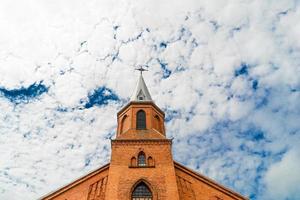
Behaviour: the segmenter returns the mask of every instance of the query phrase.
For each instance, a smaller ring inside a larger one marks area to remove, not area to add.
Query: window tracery
[[[147,185],[143,182],[142,182],[138,184],[134,189],[132,193],[132,200],[152,200],[152,193]]]

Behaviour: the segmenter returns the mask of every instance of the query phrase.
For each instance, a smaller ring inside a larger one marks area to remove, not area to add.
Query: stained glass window
[[[132,196],[132,200],[152,200],[152,194],[150,190],[147,185],[143,182],[142,182],[138,184],[133,191]]]

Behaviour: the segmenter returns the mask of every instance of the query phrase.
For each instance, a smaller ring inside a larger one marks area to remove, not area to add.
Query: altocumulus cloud
[[[166,124],[169,137],[174,137],[174,153],[175,159],[235,190],[254,199],[297,200],[300,194],[296,187],[300,182],[299,170],[300,114],[300,52],[299,1],[294,0],[270,1],[216,1],[181,1],[155,0],[133,1],[129,0],[73,1],[36,1],[27,2],[4,0],[0,3],[0,144],[0,199],[35,199],[108,162],[110,153],[109,138],[114,135],[116,126],[116,113],[126,102],[134,89],[136,78],[134,65],[145,64],[149,65],[149,72],[145,73],[145,79],[153,98],[166,113]]]

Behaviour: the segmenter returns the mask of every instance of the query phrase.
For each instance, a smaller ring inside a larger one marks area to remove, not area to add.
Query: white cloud
[[[267,186],[267,197],[271,199],[276,199],[280,200],[287,199],[299,199],[300,197],[299,191],[300,177],[299,170],[300,172],[300,153],[299,149],[292,149],[285,154],[281,161],[271,166],[268,170],[266,174],[265,179]]]
[[[168,112],[167,135],[174,138],[174,157],[191,167],[244,194],[257,195],[253,199],[270,199],[273,195],[260,189],[267,186],[268,191],[275,190],[280,197],[299,198],[299,193],[289,184],[298,183],[297,174],[287,174],[282,182],[284,191],[272,182],[286,173],[285,169],[297,168],[298,159],[295,147],[299,141],[299,86],[299,3],[293,0],[277,1],[221,1],[215,0],[201,1],[191,0],[187,1],[151,0],[138,1],[128,0],[121,1],[101,0],[38,1],[34,0],[24,3],[17,1],[3,0],[0,4],[0,72],[0,111],[0,199],[21,199],[15,193],[25,194],[24,199],[36,198],[109,161],[109,137],[115,132],[116,114],[121,105],[113,102],[83,110],[81,100],[88,101],[88,93],[102,86],[109,88],[122,100],[129,98],[135,86],[137,72],[134,72],[134,65],[148,62],[149,70],[144,76],[155,103]],[[28,104],[14,105],[3,92],[22,87],[26,89],[35,82],[41,82],[49,88],[48,92],[36,97]],[[241,62],[246,66],[246,73],[235,76],[235,72],[241,68]],[[279,162],[275,162],[286,149],[291,149]],[[170,72],[170,77],[163,79],[164,70]],[[158,59],[166,64],[165,69],[158,63]]]

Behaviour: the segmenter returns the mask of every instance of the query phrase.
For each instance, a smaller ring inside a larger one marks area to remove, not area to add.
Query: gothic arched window
[[[154,128],[161,133],[162,133],[161,123],[160,119],[158,115],[155,115],[154,120],[155,118],[154,123]]]
[[[126,124],[128,117],[126,114],[122,119],[121,121],[121,125],[120,132],[121,134],[124,133],[127,127],[125,126],[128,124]]]
[[[147,160],[148,162],[147,161],[148,165],[149,166],[154,166],[154,162],[152,157],[150,155]]]
[[[145,152],[140,152],[138,156],[138,166],[146,166],[146,157],[144,153]]]
[[[134,189],[132,193],[132,200],[152,200],[152,194],[148,186],[143,182],[142,182],[138,184]]]
[[[130,165],[132,166],[136,166],[136,159],[137,158],[133,157],[132,156]]]
[[[145,111],[141,110],[140,109],[137,113],[136,120],[136,128],[139,129],[146,129],[146,115]]]

